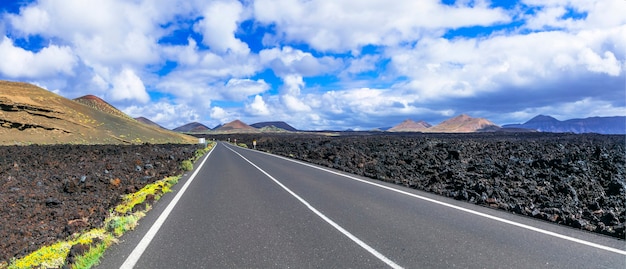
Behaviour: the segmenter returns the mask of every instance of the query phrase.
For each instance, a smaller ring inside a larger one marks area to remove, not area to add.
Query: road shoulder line
[[[120,269],[129,269],[133,268],[140,258],[148,246],[180,199],[186,190],[203,166],[210,155],[217,146],[216,144],[203,159],[203,160],[173,199],[153,224],[151,227],[124,262],[120,267]]]

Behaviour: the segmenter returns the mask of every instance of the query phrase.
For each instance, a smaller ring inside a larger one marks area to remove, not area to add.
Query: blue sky
[[[406,119],[423,120],[435,124],[461,113],[489,119],[498,124],[525,122],[536,115],[545,114],[561,119],[601,116],[626,115],[626,0],[532,0],[512,1],[464,0],[452,1],[354,0],[336,1],[272,0],[245,1],[107,0],[97,1],[67,0],[12,1],[0,0],[0,79],[33,83],[68,98],[91,94],[99,96],[132,116],[144,116],[170,129],[196,120],[210,127],[237,119],[250,123],[265,121],[285,121],[299,129],[351,129],[364,130],[395,125]]]

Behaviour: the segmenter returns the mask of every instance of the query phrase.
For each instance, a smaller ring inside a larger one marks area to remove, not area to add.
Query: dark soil
[[[215,137],[219,139],[237,139],[237,143],[245,143],[252,149],[252,140],[257,140],[257,149],[322,165],[351,173],[398,184],[477,204],[482,205],[623,239],[626,213],[626,157],[625,147],[626,137],[622,135],[523,133],[428,134],[404,134],[392,135],[384,134],[352,133],[338,137],[328,137],[316,135],[232,135]]]
[[[170,145],[142,145],[128,146],[108,145],[0,146],[0,217],[0,263],[14,257],[21,257],[44,246],[65,238],[76,232],[101,226],[105,218],[109,215],[108,211],[121,201],[121,196],[138,190],[147,184],[170,176],[182,174],[180,163],[184,160],[191,158],[197,147],[193,145]]]

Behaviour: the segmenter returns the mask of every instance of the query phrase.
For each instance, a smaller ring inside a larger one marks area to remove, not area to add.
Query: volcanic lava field
[[[430,192],[468,202],[623,239],[626,208],[625,136],[621,135],[522,133],[424,134],[346,133],[336,136],[303,133],[297,134],[239,134],[204,136],[210,139],[238,141],[252,148],[256,140],[256,149],[329,167],[343,171]],[[153,145],[145,144],[131,146],[109,145],[0,146],[0,215],[0,261],[6,261],[13,257],[19,257],[80,231],[101,225],[108,213],[120,200],[122,195],[136,191],[147,184],[169,176],[183,174],[179,163],[192,157],[197,145]]]
[[[172,144],[154,145],[92,145],[0,146],[0,217],[0,262],[7,261],[13,257],[21,257],[44,246],[49,245],[74,233],[101,226],[105,218],[109,216],[109,210],[120,203],[122,195],[135,192],[148,184],[166,177],[182,174],[180,163],[192,157],[198,146],[192,145],[176,145]]]
[[[625,239],[624,226],[626,214],[625,153],[626,136],[620,135],[531,133],[408,134],[353,133],[339,136],[299,135],[238,135],[206,136],[210,138],[236,141],[252,148],[255,139],[257,149],[367,177],[389,182],[485,206],[614,237]]]

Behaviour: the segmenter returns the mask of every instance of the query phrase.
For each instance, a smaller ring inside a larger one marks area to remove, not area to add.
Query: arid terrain
[[[21,257],[45,245],[51,244],[79,231],[101,226],[104,220],[109,214],[109,210],[119,203],[122,195],[137,191],[147,184],[170,176],[182,174],[180,163],[192,157],[197,145],[183,145],[165,144],[163,145],[92,145],[0,146],[0,217],[0,264],[14,257]]]
[[[257,141],[257,149],[334,168],[351,173],[398,184],[506,211],[623,239],[626,214],[626,153],[625,149],[626,139],[623,135],[588,135],[544,133],[409,134],[379,134],[354,133],[337,136],[303,135],[240,135],[208,136],[209,139],[235,139],[251,148],[253,139]]]
[[[98,97],[90,95],[71,100],[30,84],[25,83],[4,81],[0,81],[0,145],[58,144],[118,144],[167,143],[194,143],[198,142],[192,137],[157,127],[141,123],[125,114]]]

